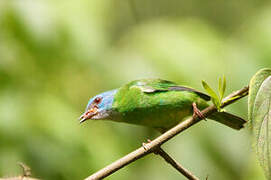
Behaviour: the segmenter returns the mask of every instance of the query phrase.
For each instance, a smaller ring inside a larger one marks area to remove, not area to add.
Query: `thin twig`
[[[16,177],[12,177],[4,178],[0,178],[0,180],[39,180],[39,179],[28,177],[22,176],[18,176]]]
[[[199,180],[199,178],[198,178],[186,169],[180,164],[176,161],[160,147],[160,148],[157,149],[157,151],[155,151],[155,154],[157,154],[161,156],[165,161],[171,165],[178,171],[190,180]]]
[[[181,132],[185,130],[193,125],[197,123],[201,120],[197,117],[191,117],[172,128],[149,143],[144,146],[139,148],[109,165],[90,176],[85,179],[88,180],[95,180],[104,178],[115,172],[125,166],[135,161],[136,160],[141,158],[151,153],[155,150],[155,148],[159,147],[166,142]],[[245,87],[235,92],[226,97],[221,106],[222,107],[224,107],[231,104],[244,97],[247,96],[249,87]],[[203,110],[201,114],[205,117],[209,116],[217,111],[216,106],[212,105]],[[234,98],[234,97],[238,97],[239,98]]]
[[[29,177],[31,176],[31,168],[29,167],[25,164],[21,162],[18,162],[18,165],[22,168],[23,172],[23,174],[18,176],[14,177],[0,178],[0,180],[40,180],[38,179]]]
[[[26,177],[31,177],[32,173],[31,172],[31,168],[29,167],[25,164],[21,162],[18,162],[18,165],[22,168],[23,172],[23,176]]]

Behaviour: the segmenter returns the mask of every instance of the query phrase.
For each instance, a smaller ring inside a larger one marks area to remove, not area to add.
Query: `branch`
[[[163,144],[181,132],[185,130],[193,125],[197,123],[202,120],[198,117],[191,117],[172,128],[149,143],[144,146],[139,148],[109,165],[90,176],[85,179],[86,180],[95,180],[104,178],[110,175],[125,166],[149,154],[154,152],[156,148],[160,147]],[[238,91],[234,92],[225,98],[222,103],[221,108],[222,108],[233,103],[242,98],[248,95],[248,91],[249,89],[248,87],[244,87]],[[203,110],[201,114],[205,117],[209,116],[217,111],[216,106],[212,105]]]
[[[182,174],[190,180],[198,180],[200,179],[195,176],[193,174],[183,167],[182,166],[182,165],[177,162],[172,158],[171,159],[170,155],[165,152],[162,148],[158,148],[156,152],[154,153],[160,155],[165,161],[171,165]]]

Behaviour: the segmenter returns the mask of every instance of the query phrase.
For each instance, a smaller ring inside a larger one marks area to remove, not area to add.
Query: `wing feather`
[[[205,94],[194,89],[182,86],[173,86],[168,88],[169,90],[182,91],[188,91],[196,93],[198,95],[203,99],[209,101],[211,99],[209,95]]]
[[[157,79],[153,80],[147,80],[135,81],[131,87],[135,87],[141,89],[142,92],[147,93],[163,92],[168,91],[186,91],[193,92],[200,96],[203,99],[207,101],[208,101],[211,99],[208,95],[194,89],[187,87],[178,85],[173,82],[165,80]]]

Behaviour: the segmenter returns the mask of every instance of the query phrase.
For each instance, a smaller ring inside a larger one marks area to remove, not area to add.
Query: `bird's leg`
[[[148,143],[144,143],[143,141],[142,146],[144,149],[145,150],[147,150],[146,144]],[[147,142],[150,143],[152,141],[149,139],[147,139]]]
[[[197,106],[195,102],[192,103],[193,111],[193,118],[199,117],[201,119],[205,119],[206,121],[206,119],[199,109],[198,110]]]

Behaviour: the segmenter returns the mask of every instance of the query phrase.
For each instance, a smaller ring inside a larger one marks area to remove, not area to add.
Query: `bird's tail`
[[[234,129],[239,130],[245,126],[243,125],[247,122],[245,120],[239,117],[229,113],[225,112],[217,112],[208,117],[209,118],[216,121],[221,123],[225,125]]]

